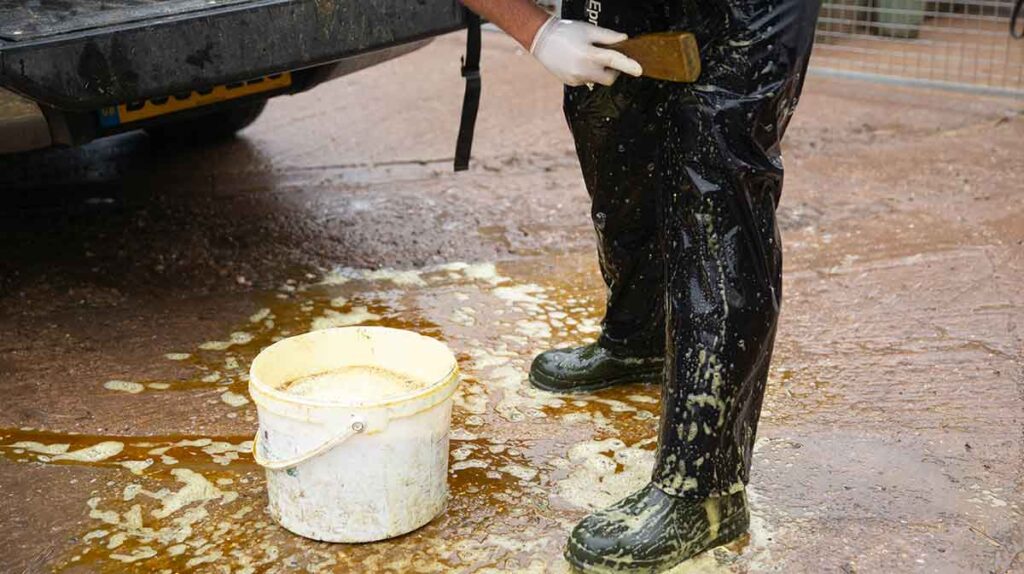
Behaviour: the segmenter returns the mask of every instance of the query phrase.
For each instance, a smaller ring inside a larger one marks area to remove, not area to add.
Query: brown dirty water
[[[80,502],[89,516],[71,549],[54,563],[56,570],[114,572],[136,571],[315,572],[566,572],[568,568],[561,556],[567,532],[585,513],[612,503],[646,483],[653,465],[660,394],[656,385],[627,385],[592,395],[555,395],[531,389],[525,376],[531,360],[541,350],[589,341],[598,333],[604,289],[592,257],[585,253],[501,263],[449,264],[414,270],[340,269],[323,277],[305,277],[253,298],[252,311],[215,339],[153,357],[189,366],[195,373],[179,380],[109,381],[99,393],[177,393],[200,408],[212,396],[231,407],[229,415],[256,428],[255,409],[246,392],[248,364],[260,349],[284,337],[316,329],[357,324],[390,326],[414,330],[444,340],[457,354],[462,374],[452,418],[449,504],[443,514],[419,531],[385,542],[362,545],[332,545],[305,540],[279,528],[267,514],[263,472],[250,460],[250,436],[132,436],[73,435],[54,429],[11,429],[0,431],[0,458],[23,464],[100,467],[110,473]],[[800,310],[801,302],[819,288],[817,275],[796,275],[789,293],[798,310],[782,316],[811,338],[781,337],[771,375],[761,425],[794,427],[818,420],[829,425],[805,429],[808,437],[821,436],[822,428],[837,429],[820,440],[770,437],[759,440],[756,470],[784,477],[803,456],[823,461],[822,470],[792,477],[816,491],[828,491],[834,473],[861,489],[865,479],[849,468],[883,469],[905,458],[933,459],[935,446],[894,446],[870,437],[843,434],[851,420],[881,420],[892,410],[917,414],[909,426],[940,424],[946,432],[963,424],[945,403],[932,399],[927,413],[915,412],[915,403],[873,398],[877,393],[904,394],[910,399],[929,393],[927,375],[905,367],[915,357],[910,332],[862,333],[854,320],[841,340],[826,345],[822,312]],[[759,480],[749,491],[753,512],[751,536],[682,565],[676,572],[748,572],[770,564],[776,537],[808,523],[808,516],[767,513]],[[982,487],[966,493],[957,511],[966,514],[1014,508],[1004,490]],[[858,365],[869,364],[876,373],[890,361],[905,368],[888,388],[859,381]],[[948,352],[960,328],[954,322],[920,345],[919,353]],[[931,489],[957,497],[962,492],[943,483],[933,464],[925,461],[914,470]],[[872,273],[907,273],[906,267],[861,267],[850,261],[848,271],[870,286]],[[889,309],[860,302],[859,315],[885,325]],[[849,466],[834,466],[827,444],[845,444]],[[998,352],[998,343],[979,340],[963,353]],[[776,477],[764,486],[777,499]],[[842,303],[842,292],[829,297]]]
[[[367,545],[329,545],[288,534],[267,516],[262,471],[252,463],[250,436],[213,437],[169,436],[137,437],[72,435],[52,429],[15,429],[0,431],[0,456],[17,463],[97,466],[110,469],[110,480],[84,501],[90,516],[73,549],[56,564],[59,571],[174,572],[190,569],[231,572],[336,571],[429,572],[454,571],[568,571],[561,555],[569,528],[587,512],[614,502],[646,483],[653,463],[658,413],[658,387],[651,385],[624,385],[598,395],[557,396],[530,388],[525,375],[533,356],[544,349],[589,341],[598,333],[603,288],[592,257],[572,255],[547,260],[501,264],[451,264],[406,271],[341,269],[320,278],[291,281],[255,299],[252,312],[220,338],[153,358],[189,364],[196,374],[183,380],[109,382],[101,392],[158,393],[180,391],[184,400],[213,391],[255,430],[254,408],[245,390],[247,365],[260,349],[284,337],[313,329],[360,324],[408,328],[446,341],[457,353],[463,375],[454,400],[450,468],[451,497],[446,511],[426,527],[397,539]],[[766,555],[767,526],[755,511],[752,539],[695,559],[681,571],[740,571]]]

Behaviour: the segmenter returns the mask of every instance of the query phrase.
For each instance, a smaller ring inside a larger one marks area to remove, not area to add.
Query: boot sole
[[[721,520],[717,537],[707,542],[697,550],[691,553],[674,557],[669,560],[620,562],[609,560],[578,549],[575,555],[567,549],[564,556],[575,572],[580,572],[590,574],[602,574],[637,573],[656,574],[672,568],[705,552],[734,541],[745,535],[749,530],[749,512],[745,510]],[[704,536],[708,536],[711,531],[705,531]]]
[[[641,371],[613,378],[599,380],[583,384],[574,385],[570,387],[562,386],[567,381],[531,371],[528,379],[533,387],[549,392],[564,394],[584,394],[614,386],[635,383],[647,384],[660,383],[664,368],[660,367],[655,370]]]

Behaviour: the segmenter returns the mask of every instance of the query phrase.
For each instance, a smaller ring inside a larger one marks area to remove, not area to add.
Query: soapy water
[[[285,384],[280,388],[285,392],[306,398],[335,402],[342,401],[359,403],[384,400],[407,394],[423,387],[424,383],[384,368],[367,366],[351,366],[345,368],[300,378]]]
[[[458,355],[463,378],[456,393],[451,437],[450,500],[445,514],[409,536],[377,544],[349,546],[318,545],[285,532],[266,515],[262,471],[251,461],[249,437],[91,437],[34,430],[0,432],[0,455],[18,462],[107,467],[112,480],[86,500],[91,523],[78,544],[57,564],[58,569],[82,566],[99,571],[179,571],[192,568],[238,572],[287,571],[459,571],[566,572],[561,556],[567,531],[585,514],[629,494],[648,482],[653,464],[658,410],[658,387],[631,384],[594,395],[559,396],[530,388],[525,374],[534,355],[545,349],[590,341],[597,335],[604,289],[590,259],[572,255],[558,262],[558,273],[549,273],[532,261],[505,265],[457,263],[402,271],[340,269],[323,277],[289,282],[254,306],[254,310],[217,340],[198,343],[193,349],[169,349],[159,358],[193,366],[194,375],[181,380],[103,382],[101,392],[142,394],[173,391],[200,393],[215,390],[230,414],[254,422],[254,407],[246,397],[247,365],[260,349],[287,336],[330,326],[365,324],[409,329],[444,340]],[[746,544],[705,554],[678,572],[724,572],[747,569],[767,556],[768,527],[758,517],[755,497],[753,534]],[[361,392],[347,375],[342,385],[323,375],[294,382],[292,389],[308,395]],[[377,373],[372,373],[376,382],[398,393],[406,382]],[[377,392],[380,388],[366,383],[362,391]]]
[[[114,468],[121,467],[136,475],[164,476],[179,465],[180,460],[186,460],[189,467],[201,470],[221,470],[231,465],[253,466],[249,454],[252,444],[251,437],[207,437],[195,438],[182,435],[138,437],[69,434],[26,428],[0,431],[0,455],[9,460],[26,463],[75,464]]]

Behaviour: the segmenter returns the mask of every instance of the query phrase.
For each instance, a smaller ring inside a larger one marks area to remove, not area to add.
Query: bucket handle
[[[351,424],[339,433],[312,450],[292,458],[283,460],[271,460],[263,456],[259,447],[262,430],[258,429],[252,445],[252,454],[255,461],[260,466],[270,470],[285,470],[316,457],[322,454],[356,434],[364,432],[366,428],[366,421],[361,417],[353,415]]]

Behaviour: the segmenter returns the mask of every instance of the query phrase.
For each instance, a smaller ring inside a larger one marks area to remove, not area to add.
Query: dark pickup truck
[[[142,129],[158,135],[220,136],[239,130],[258,116],[269,97],[306,91],[317,84],[415,50],[435,36],[464,27],[465,14],[458,0],[0,0],[0,154],[58,145],[75,145],[124,131]]]

